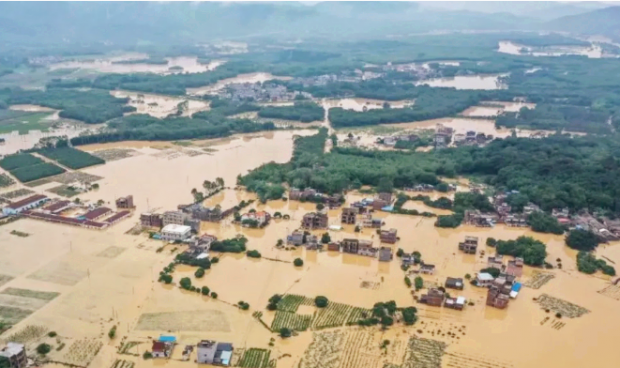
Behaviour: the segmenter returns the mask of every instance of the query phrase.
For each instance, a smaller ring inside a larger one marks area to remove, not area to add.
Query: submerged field
[[[486,291],[467,284],[464,291],[449,291],[474,303],[461,311],[417,305],[403,280],[404,274],[396,257],[393,262],[381,262],[368,257],[324,251],[309,251],[303,248],[277,249],[276,242],[298,227],[303,214],[315,210],[314,204],[279,200],[247,207],[290,215],[290,220],[276,219],[264,229],[243,228],[226,220],[219,224],[202,223],[202,232],[224,239],[241,234],[248,238],[247,248],[260,251],[262,259],[247,258],[244,254],[215,254],[221,258],[200,278],[194,277],[195,267],[177,266],[173,272],[174,286],[157,282],[158,274],[185,246],[167,245],[142,235],[125,234],[136,224],[139,212],[170,210],[191,201],[191,188],[202,189],[202,181],[223,177],[227,186],[233,187],[237,176],[267,161],[286,162],[291,156],[293,132],[272,132],[253,136],[175,144],[164,142],[129,142],[79,147],[95,156],[104,157],[108,163],[80,170],[85,174],[100,176],[100,189],[78,196],[83,200],[111,202],[120,195],[134,194],[137,214],[104,232],[27,220],[20,220],[0,227],[0,316],[19,322],[1,337],[22,340],[32,349],[42,340],[54,346],[49,359],[62,363],[99,368],[155,367],[164,364],[173,368],[194,367],[195,351],[189,361],[181,361],[182,347],[205,339],[232,342],[236,350],[233,362],[240,367],[308,367],[358,368],[409,367],[559,367],[580,368],[596,362],[597,367],[617,367],[614,343],[620,336],[617,326],[618,293],[605,278],[577,273],[575,262],[576,253],[565,246],[563,236],[539,234],[526,229],[500,226],[487,229],[463,226],[456,229],[437,229],[432,218],[378,213],[387,228],[397,228],[400,241],[390,247],[420,252],[425,262],[437,266],[436,274],[423,276],[426,285],[442,285],[446,277],[463,277],[486,267],[486,257],[461,254],[456,248],[466,235],[478,236],[483,245],[488,237],[511,239],[527,234],[546,243],[550,261],[562,259],[563,269],[543,270],[526,267],[521,281],[531,281],[504,311],[485,306]],[[376,303],[394,300],[398,306],[417,306],[419,319],[411,328],[399,324],[383,331],[376,327],[347,326]],[[150,348],[150,339],[161,334],[174,334],[180,340],[171,360],[143,360],[141,354]],[[243,200],[256,199],[253,194],[230,188],[207,200],[206,205],[227,208]],[[333,240],[354,237],[379,243],[376,233],[368,228],[357,234],[349,224],[340,231],[329,232]],[[188,276],[196,287],[206,286],[219,295],[216,299],[178,288],[178,282]],[[620,263],[620,245],[613,243],[599,249],[600,254]],[[266,310],[268,299],[275,294],[289,294],[275,312]],[[269,330],[285,326],[298,330],[297,335],[284,340]],[[323,311],[313,306],[313,298],[323,294],[333,303]],[[6,169],[35,162],[30,158],[22,158],[17,162],[5,162]],[[329,210],[329,224],[339,224],[340,210]],[[347,196],[348,204],[363,197],[354,191]],[[247,312],[234,305],[241,300],[251,305]],[[116,325],[116,338],[111,342],[107,332]],[[571,319],[568,311],[589,311]],[[302,268],[291,264],[296,257],[304,260]],[[46,337],[47,331],[56,331],[58,339]],[[15,231],[30,234],[26,238],[10,234]],[[561,319],[555,318],[556,309],[566,313]],[[482,246],[488,256],[494,253],[493,249]]]

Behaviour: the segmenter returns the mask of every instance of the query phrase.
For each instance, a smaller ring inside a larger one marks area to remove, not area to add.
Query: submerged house
[[[301,223],[302,228],[311,230],[312,229],[326,229],[328,225],[328,218],[327,214],[319,212],[312,212],[304,215],[302,221],[302,225]]]
[[[197,345],[197,363],[202,364],[207,364],[225,366],[230,366],[233,352],[233,346],[231,343],[217,342],[210,340],[202,340]]]
[[[459,250],[462,251],[467,254],[476,254],[478,243],[478,237],[468,236],[466,236],[464,242],[460,242],[458,246]]]
[[[161,335],[158,340],[153,341],[152,350],[151,355],[152,353],[153,358],[170,358],[175,345],[176,345],[176,336],[167,336]]]

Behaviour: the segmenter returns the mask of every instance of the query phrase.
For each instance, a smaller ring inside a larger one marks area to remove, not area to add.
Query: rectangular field
[[[294,313],[298,310],[299,306],[302,305],[310,306],[314,305],[314,299],[310,298],[300,295],[288,294],[283,296],[279,303],[278,301],[277,308],[278,310],[283,311]]]
[[[213,332],[231,332],[230,324],[226,316],[223,312],[216,310],[201,310],[197,311],[172,312],[152,313],[145,313],[141,315],[135,330],[156,331],[190,331]]]
[[[92,155],[86,152],[69,147],[61,147],[63,148],[44,149],[40,150],[39,153],[51,159],[56,161],[62,165],[75,170],[91,166],[106,163],[103,159]]]
[[[56,175],[61,174],[65,172],[65,170],[53,164],[44,162],[39,164],[28,166],[21,167],[10,171],[10,173],[14,176],[20,181],[24,183],[47,177]]]
[[[53,292],[35,291],[26,289],[14,288],[10,287],[0,292],[0,294],[19,296],[29,298],[39,299],[42,300],[49,301],[53,299],[59,295],[59,293]]]
[[[353,306],[349,305],[332,302],[330,302],[326,308],[319,308],[319,311],[317,313],[312,326],[315,330],[326,328],[330,328],[343,326],[347,320],[354,308]]]
[[[297,331],[303,331],[307,330],[310,326],[312,321],[313,316],[309,315],[302,315],[294,313],[281,311],[276,311],[274,319],[271,325],[271,331],[278,331],[283,328],[286,328]]]
[[[250,348],[244,352],[243,356],[238,364],[239,367],[246,368],[269,368],[269,359],[271,351],[266,349]]]

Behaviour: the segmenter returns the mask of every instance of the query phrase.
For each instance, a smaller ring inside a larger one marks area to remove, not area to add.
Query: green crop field
[[[78,169],[86,167],[105,163],[105,161],[100,158],[83,151],[68,147],[61,147],[63,148],[46,149],[40,150],[39,153],[63,165],[72,169]]]
[[[20,181],[23,182],[27,182],[63,173],[65,170],[53,164],[44,162],[43,160],[28,153],[23,153],[7,156],[0,161],[0,167],[8,171]]]
[[[21,134],[25,134],[32,130],[36,130],[47,131],[48,129],[53,123],[44,119],[52,114],[49,112],[24,112],[14,111],[18,114],[0,114],[0,133],[10,133],[17,130]]]
[[[307,330],[311,323],[312,319],[312,315],[302,315],[294,313],[280,311],[276,311],[274,319],[271,326],[271,330],[276,332],[283,328],[288,328],[292,330],[299,331],[303,331]]]
[[[313,306],[315,301],[311,298],[309,298],[304,296],[291,294],[288,294],[283,296],[283,297],[277,305],[277,309],[281,311],[292,312],[292,313],[296,312],[300,305]]]
[[[266,349],[251,348],[246,350],[238,364],[239,367],[246,368],[269,368],[269,359],[271,351]]]
[[[330,302],[326,308],[319,308],[319,312],[317,313],[312,326],[314,330],[315,329],[319,329],[337,327],[343,326],[347,320],[350,314],[354,310],[354,306],[332,302]]]

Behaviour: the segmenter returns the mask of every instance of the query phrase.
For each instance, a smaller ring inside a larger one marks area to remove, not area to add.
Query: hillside
[[[613,6],[580,14],[567,16],[556,19],[545,24],[544,28],[548,30],[563,31],[591,35],[602,35],[616,39],[620,39],[620,6]]]

